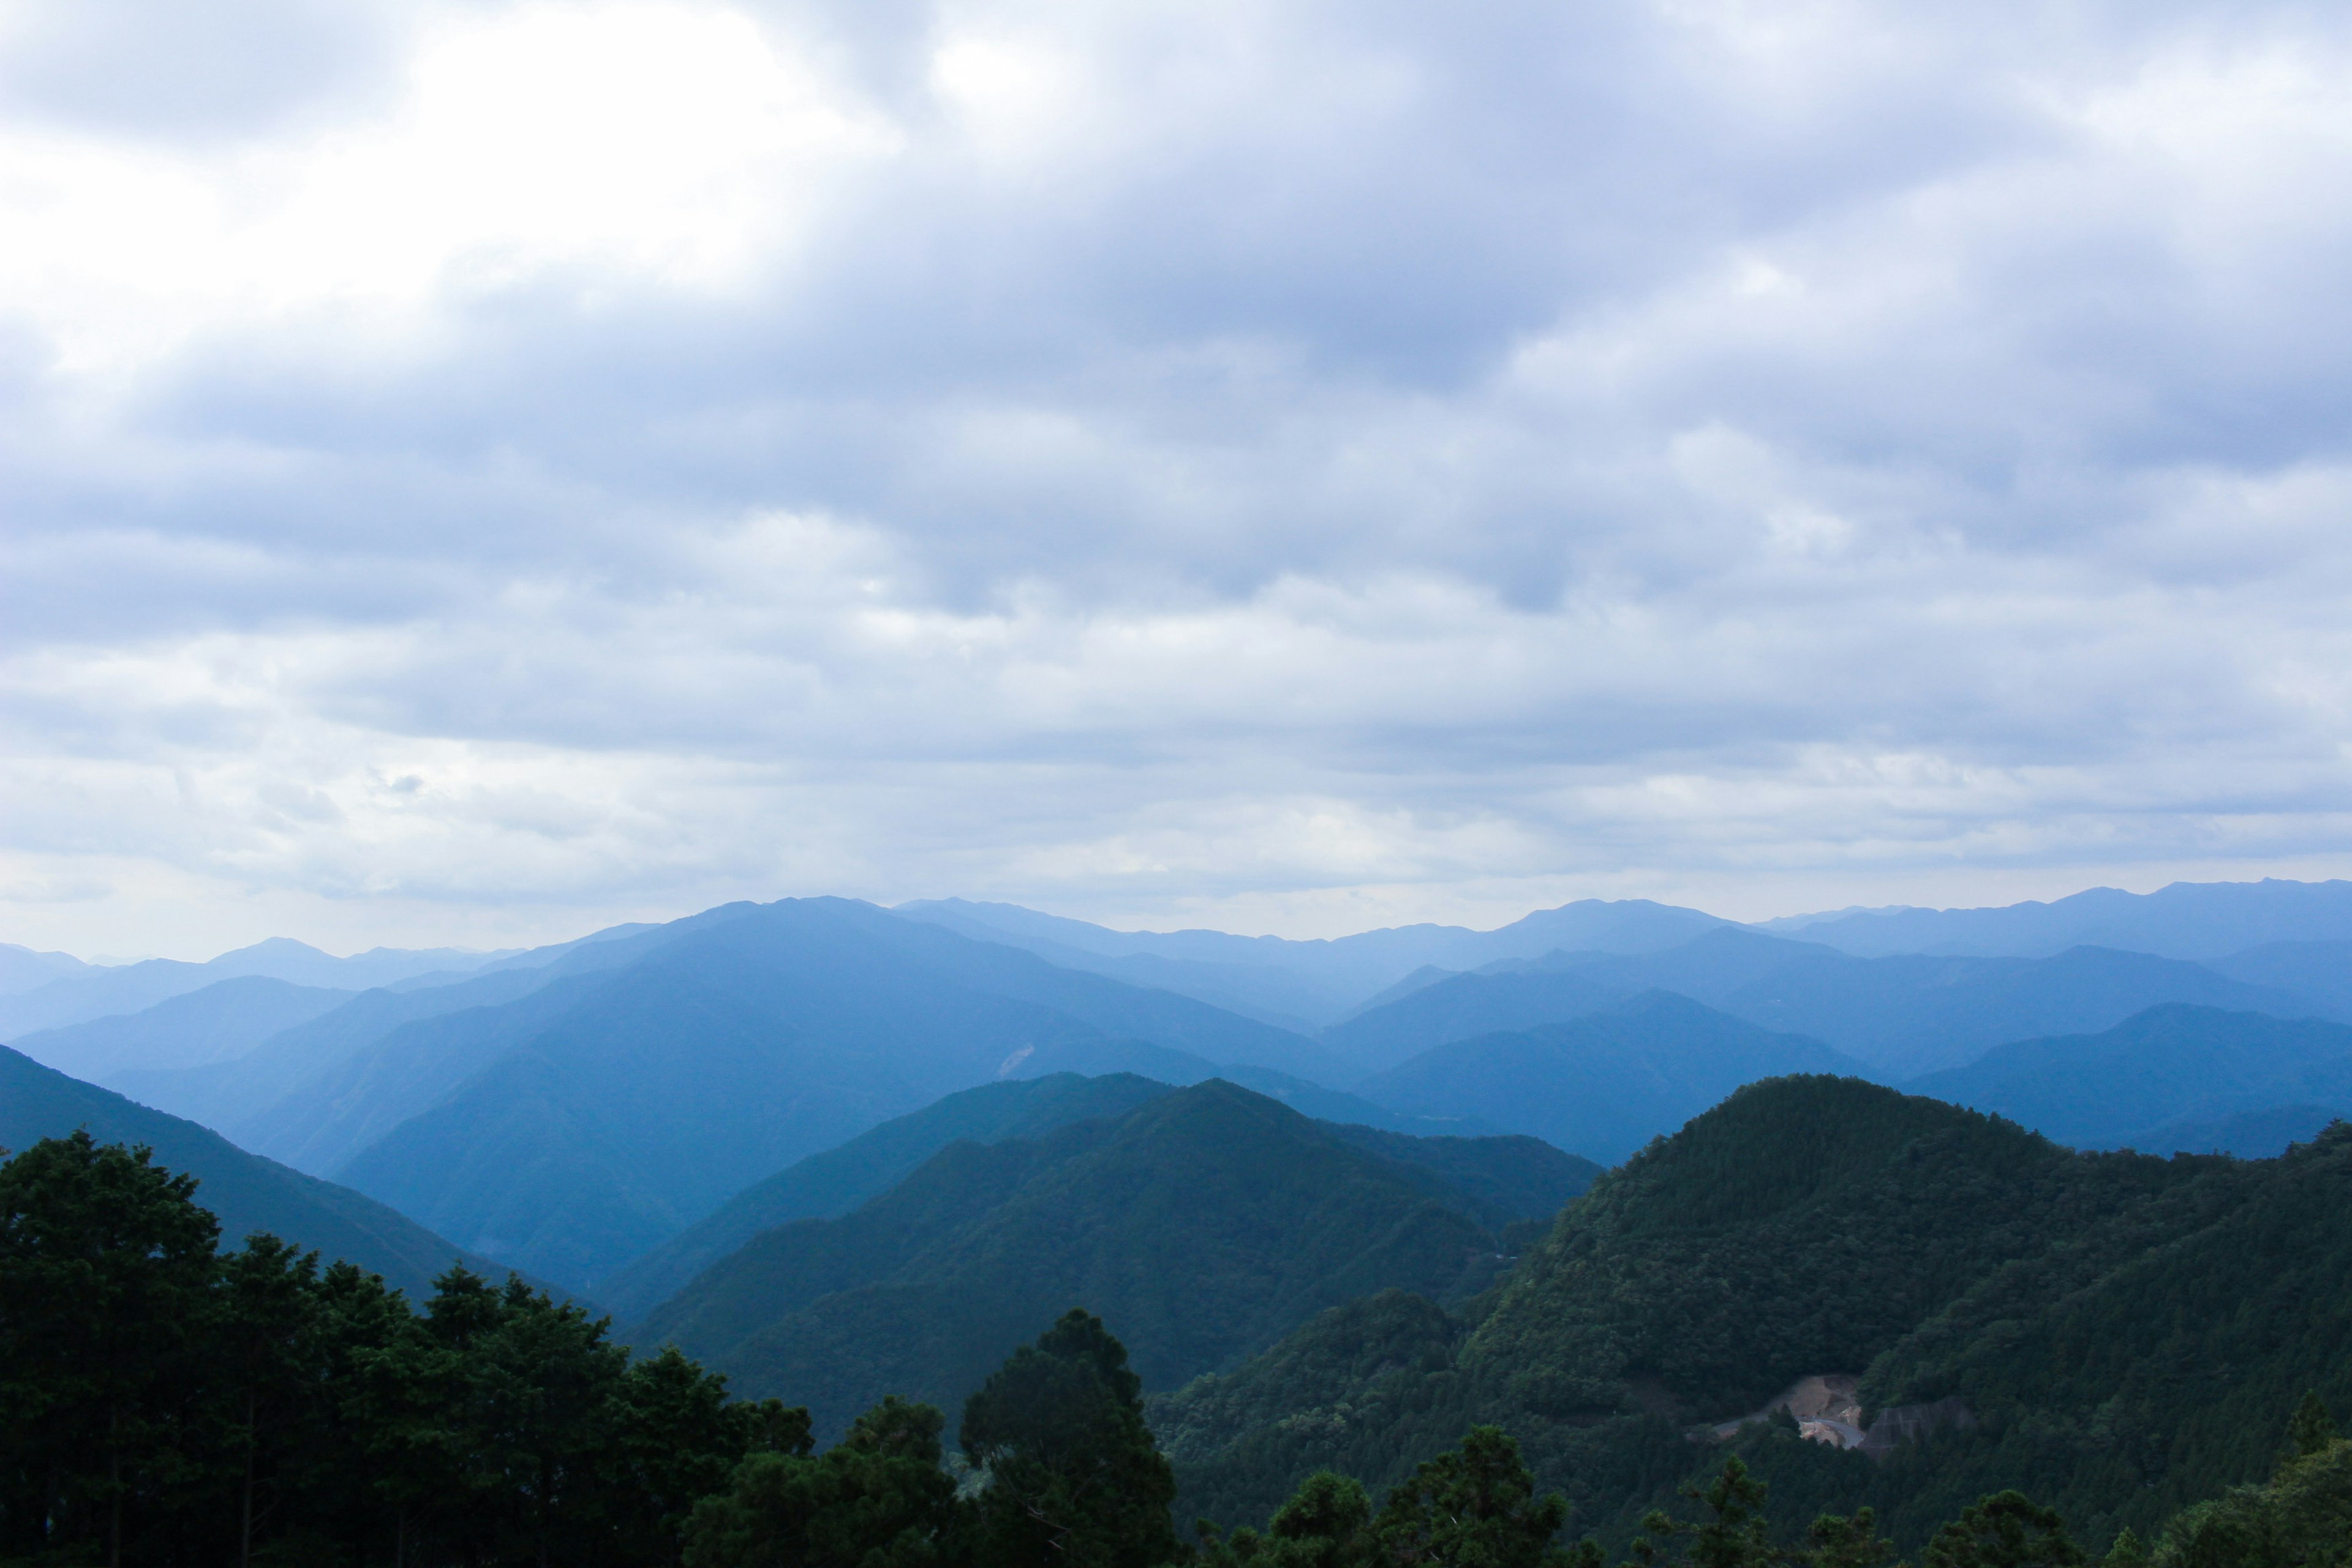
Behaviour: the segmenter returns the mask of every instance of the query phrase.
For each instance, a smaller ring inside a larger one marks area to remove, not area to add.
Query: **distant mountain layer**
[[[1324,1032],[1332,1051],[1370,1068],[1392,1065],[1416,1050],[1491,1030],[1513,1030],[1588,1016],[1650,987],[1673,992],[1766,1028],[1816,1038],[1865,1064],[1872,1076],[1896,1080],[1961,1065],[1994,1046],[2020,1038],[2102,1029],[2159,1002],[2184,1002],[2293,1018],[2326,1013],[2326,1003],[2276,985],[2247,983],[2183,961],[2084,946],[2042,959],[1897,956],[1863,959],[1819,946],[1726,927],[1670,949],[1645,954],[1554,953],[1441,979]],[[2268,964],[2267,972],[2309,974],[2315,963]]]
[[[1657,1136],[1670,1133],[1744,1083],[1794,1072],[1854,1073],[1860,1065],[1815,1040],[1769,1031],[1670,993],[1650,992],[1602,1013],[1521,1031],[1490,1034],[1439,1046],[1360,1084],[1362,1096],[1400,1110],[1477,1117],[1507,1131],[1528,1133],[1604,1164],[1614,1163]]]
[[[2091,1149],[2132,1146],[2168,1152],[2182,1123],[2210,1123],[2245,1113],[2303,1106],[2352,1113],[2352,1026],[2315,1020],[2296,1021],[2169,1004],[2145,1011],[2103,1033],[2021,1040],[1996,1048],[1967,1068],[1925,1076],[1906,1086],[1916,1092],[2005,1115],[2061,1142]]]
[[[1926,1446],[1888,1465],[1759,1425],[1731,1445],[1769,1485],[1776,1531],[1798,1531],[1817,1510],[1869,1505],[1906,1555],[1966,1500],[2013,1485],[2063,1509],[2077,1539],[2098,1550],[2126,1524],[2143,1533],[2184,1505],[2269,1472],[2286,1415],[2308,1389],[2339,1410],[2352,1398],[2352,1129],[2335,1129],[2277,1162],[2077,1153],[2000,1120],[1849,1079],[1804,1077],[1752,1085],[1598,1182],[1467,1321],[1400,1293],[1364,1299],[1318,1316],[1256,1358],[1154,1400],[1150,1420],[1178,1466],[1181,1510],[1231,1523],[1261,1519],[1310,1471],[1328,1466],[1381,1488],[1487,1420],[1511,1430],[1543,1483],[1567,1490],[1576,1531],[1622,1542],[1644,1512],[1720,1468],[1725,1448],[1691,1444],[1686,1430],[1750,1411],[1802,1377],[1856,1375],[1866,1409],[1911,1411]]]
[[[354,991],[436,973],[460,975],[507,955],[448,950],[404,951],[381,948],[341,960],[290,939],[273,938],[200,963],[158,959],[116,967],[81,967],[30,989],[0,995],[0,1038],[9,1038],[115,1015],[132,1013],[226,979],[257,975],[305,986]]]
[[[0,942],[0,996],[15,995],[92,968],[81,960],[64,952],[37,951],[16,944]]]
[[[1156,1098],[1118,1118],[1076,1122],[1036,1139],[951,1144],[855,1214],[772,1228],[706,1271],[641,1325],[638,1344],[672,1342],[730,1376],[738,1391],[807,1401],[822,1430],[833,1431],[887,1392],[954,1406],[1003,1355],[1075,1302],[1097,1310],[1127,1344],[1148,1387],[1167,1388],[1264,1346],[1321,1309],[1394,1285],[1444,1299],[1493,1279],[1496,1243],[1440,1176],[1357,1146],[1278,1104],[1230,1084],[1214,1081]]]
[[[306,986],[259,975],[218,981],[202,989],[174,996],[137,1013],[113,1016],[19,1037],[14,1047],[37,1060],[83,1079],[110,1083],[126,1072],[184,1069],[243,1058],[278,1033],[351,1001],[351,991]]]
[[[1530,957],[1556,950],[1638,952],[1667,947],[1728,922],[1701,911],[1641,900],[1582,900],[1536,913],[1491,931],[1430,924],[1379,930],[1327,941],[1236,936],[1210,931],[1120,931],[1007,905],[942,900],[902,904],[894,911],[908,919],[941,924],[977,939],[1022,946],[1058,963],[1117,973],[1119,978],[1192,994],[1246,1014],[1268,1010],[1317,1026],[1331,1023],[1424,964],[1459,971],[1510,957]]]
[[[0,1147],[17,1152],[47,1137],[61,1137],[85,1127],[97,1141],[149,1146],[161,1164],[199,1177],[198,1201],[222,1220],[223,1246],[234,1247],[257,1230],[321,1253],[323,1260],[347,1259],[420,1300],[429,1294],[432,1279],[457,1262],[498,1279],[505,1272],[488,1260],[466,1252],[370,1197],[243,1152],[205,1128],[139,1105],[105,1089],[76,1080],[0,1047]]]
[[[2352,880],[2309,883],[2266,879],[2256,883],[2175,883],[2149,895],[2136,895],[2111,889],[2095,889],[2048,903],[2028,902],[2000,908],[1941,910],[1908,909],[1857,913],[1805,923],[1799,929],[1802,938],[1863,955],[1910,952],[2041,957],[2079,945],[2093,945],[2186,959],[2214,959],[2274,942],[2352,941]]]

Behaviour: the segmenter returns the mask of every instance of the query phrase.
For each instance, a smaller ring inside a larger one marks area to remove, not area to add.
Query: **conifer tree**
[[[1155,1568],[1178,1554],[1169,1511],[1176,1491],[1173,1475],[1143,1419],[1140,1381],[1129,1368],[1126,1348],[1090,1313],[1074,1308],[1030,1346],[1021,1348],[968,1400],[959,1436],[969,1461],[988,1474],[978,1501],[977,1538],[983,1563],[1052,1563],[1068,1568]]]

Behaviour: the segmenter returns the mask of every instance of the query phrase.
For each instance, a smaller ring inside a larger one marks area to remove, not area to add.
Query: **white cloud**
[[[42,80],[0,129],[0,938],[188,951],[274,930],[333,941],[503,940],[782,891],[1008,896],[1086,913],[1331,931],[1389,919],[1494,918],[1585,892],[1682,898],[1746,915],[1804,905],[2021,896],[2195,874],[2345,870],[2351,322],[2337,281],[2352,259],[2352,47],[2328,14],[2196,5],[1956,13],[1676,3],[1622,10],[1140,6],[751,7],[649,3],[226,11],[171,47],[219,76],[128,98],[94,61],[155,75],[131,7],[96,7],[76,31],[0,12],[0,81]]]

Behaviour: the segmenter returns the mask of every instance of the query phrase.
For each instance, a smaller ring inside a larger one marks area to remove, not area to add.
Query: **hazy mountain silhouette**
[[[1431,924],[1378,930],[1331,940],[1297,941],[1202,931],[1125,932],[1008,905],[945,900],[908,902],[894,911],[911,919],[948,925],[975,938],[1023,946],[1059,962],[1215,1000],[1211,992],[1242,1004],[1244,1012],[1262,1006],[1320,1026],[1334,1021],[1424,964],[1459,971],[1502,959],[1566,949],[1636,953],[1666,947],[1727,922],[1701,911],[1642,900],[1581,900],[1542,911],[1490,931]]]
[[[199,1177],[198,1201],[221,1219],[223,1247],[236,1247],[250,1233],[262,1230],[321,1254],[322,1261],[347,1259],[421,1300],[431,1293],[431,1279],[459,1262],[498,1279],[506,1272],[491,1261],[463,1250],[373,1198],[239,1150],[214,1131],[46,1068],[18,1052],[0,1047],[0,1147],[17,1152],[46,1137],[62,1137],[85,1127],[98,1142],[149,1146],[159,1164]]]
[[[1507,1131],[1527,1133],[1602,1163],[1614,1163],[1660,1134],[1670,1133],[1744,1083],[1790,1073],[1852,1073],[1859,1065],[1817,1040],[1769,1031],[1673,994],[1651,991],[1603,1012],[1570,1021],[1447,1043],[1362,1081],[1358,1092],[1391,1108],[1427,1114],[1475,1115]]]
[[[2001,1114],[2063,1143],[2096,1149],[2132,1145],[2167,1153],[2159,1140],[2179,1134],[2165,1131],[2182,1121],[2209,1122],[2247,1112],[2303,1105],[2352,1112],[2352,1026],[2318,1020],[2294,1021],[2182,1005],[2155,1006],[2100,1033],[2021,1040],[1994,1049],[1966,1068],[1924,1076],[1905,1086],[1911,1091]]]
[[[2217,958],[2259,945],[2282,941],[2352,941],[2352,881],[2301,882],[2268,879],[2253,883],[2174,883],[2147,896],[2096,888],[2047,903],[2030,901],[2006,907],[1944,910],[1908,909],[1846,914],[1792,926],[1803,938],[1864,956],[1903,952],[2043,957],[2074,946],[2091,945],[2195,960]],[[1793,922],[1780,921],[1775,929],[1790,931]]]

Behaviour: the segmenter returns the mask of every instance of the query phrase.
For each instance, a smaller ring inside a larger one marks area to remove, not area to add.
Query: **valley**
[[[2055,1506],[2082,1540],[2157,1536],[2184,1509],[2269,1475],[2279,1426],[2304,1394],[2352,1410],[2352,1044],[2331,924],[2304,942],[2232,894],[2202,938],[2179,897],[2071,926],[2042,912],[1941,928],[1954,951],[1891,952],[1867,925],[1830,942],[1650,905],[1571,905],[1488,933],[1415,927],[1330,943],[1108,931],[989,905],[887,910],[839,899],[745,905],[481,962],[260,952],[201,984],[183,966],[133,982],[27,965],[26,1017],[121,1006],[25,1033],[0,1058],[0,1144],[18,1152],[81,1130],[193,1175],[228,1248],[267,1233],[432,1300],[453,1268],[540,1292],[641,1359],[680,1351],[739,1399],[801,1409],[813,1444],[847,1441],[892,1396],[954,1412],[1068,1308],[1084,1307],[1118,1336],[1181,1518],[1255,1527],[1320,1470],[1385,1493],[1475,1427],[1508,1433],[1538,1486],[1563,1496],[1571,1531],[1620,1550],[1650,1511],[1735,1457],[1769,1484],[1775,1529],[1864,1506],[1910,1552],[1975,1498],[2013,1488]],[[2060,942],[2162,928],[2166,952]]]

